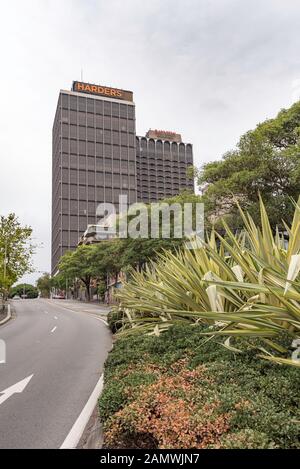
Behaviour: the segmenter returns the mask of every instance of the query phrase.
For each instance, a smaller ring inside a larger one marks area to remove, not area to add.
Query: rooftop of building
[[[182,143],[182,139],[181,134],[171,131],[167,130],[149,129],[145,136],[146,136],[146,138],[160,139],[164,140],[173,141],[178,143]]]

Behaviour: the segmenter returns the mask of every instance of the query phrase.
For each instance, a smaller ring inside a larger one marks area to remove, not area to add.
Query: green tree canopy
[[[236,227],[240,226],[240,219],[236,205],[236,200],[238,200],[243,209],[247,209],[257,223],[259,223],[258,194],[262,195],[264,201],[270,217],[270,221],[273,228],[284,218],[289,224],[293,213],[293,204],[291,198],[297,199],[300,192],[300,101],[288,108],[280,111],[276,118],[268,120],[258,125],[255,130],[250,131],[241,137],[236,149],[225,154],[221,160],[205,164],[198,174],[198,183],[206,188],[203,197],[208,217],[211,222],[226,214],[227,222]]]
[[[187,239],[183,237],[179,238],[175,238],[174,227],[175,219],[171,211],[170,222],[170,237],[168,238],[162,236],[162,229],[163,221],[161,215],[159,219],[159,226],[160,232],[158,238],[151,238],[150,233],[150,222],[149,225],[149,238],[133,238],[129,237],[123,240],[120,254],[121,264],[124,268],[135,266],[141,268],[145,263],[151,259],[154,260],[162,250],[175,250]],[[187,203],[192,204],[192,218],[193,226],[195,229],[195,224],[196,212],[195,208],[197,203],[201,203],[202,201],[201,197],[189,191],[183,191],[183,192],[175,196],[161,200],[159,203],[164,203],[169,205],[180,204],[182,208]],[[149,219],[150,221],[150,215],[151,207],[149,204],[148,209]],[[177,220],[178,224],[184,220]]]
[[[95,249],[96,245],[82,245],[77,247],[76,251],[69,251],[64,254],[61,258],[59,265],[59,273],[60,279],[65,278],[63,279],[71,280],[80,279],[83,283],[86,289],[86,296],[87,300],[90,300],[90,285],[91,279],[97,275],[97,271],[95,263]]]
[[[1,215],[0,222],[0,293],[6,298],[9,290],[12,285],[27,272],[32,272],[31,258],[34,251],[34,247],[30,242],[30,237],[32,233],[32,229],[27,226],[22,227],[18,219],[13,212],[6,217]]]
[[[22,283],[11,288],[10,292],[10,296],[11,298],[17,295],[21,297],[24,295],[28,298],[37,298],[38,296],[38,289],[34,286],[30,284]]]
[[[171,218],[171,223],[170,238],[163,238],[160,233],[160,238],[116,238],[102,241],[92,245],[80,245],[75,251],[66,253],[61,259],[59,265],[59,274],[52,279],[52,285],[59,284],[65,285],[67,280],[72,281],[79,278],[85,287],[87,299],[90,299],[90,284],[92,279],[98,279],[100,284],[106,281],[108,276],[112,275],[116,276],[120,271],[128,269],[129,267],[140,268],[151,259],[155,259],[161,250],[174,250],[183,244],[184,238],[174,238],[174,218]],[[194,204],[202,201],[200,197],[188,192],[185,192],[175,197],[161,201],[170,205],[174,203],[184,204],[185,203],[190,203]],[[128,216],[128,223],[134,217]],[[161,229],[162,222],[161,217],[159,221]],[[150,206],[146,207],[150,213]],[[192,217],[196,214],[193,212]]]
[[[37,287],[40,292],[41,292],[41,296],[44,298],[49,298],[52,285],[51,279],[49,273],[44,273],[37,281]]]

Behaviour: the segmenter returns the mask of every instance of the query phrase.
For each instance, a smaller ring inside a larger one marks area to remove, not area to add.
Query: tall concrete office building
[[[133,101],[133,93],[129,91],[79,82],[73,82],[72,90],[60,90],[53,127],[52,160],[52,275],[57,274],[59,258],[68,250],[75,249],[81,236],[89,225],[97,224],[96,208],[99,203],[106,202],[118,204],[120,194],[127,195],[129,204],[139,201],[149,203],[177,194],[184,189],[194,190],[193,181],[185,176],[188,166],[193,164],[192,145],[182,143],[180,135],[170,132],[151,130],[143,137],[136,137],[135,114],[135,105]]]
[[[138,201],[149,203],[179,194],[182,190],[189,190],[194,192],[194,183],[193,179],[189,178],[187,172],[188,167],[193,165],[193,156],[192,145],[183,143],[180,134],[156,130],[149,130],[145,137],[136,137],[137,141],[136,147],[137,163],[137,195]]]
[[[52,276],[56,273],[60,257],[68,250],[76,248],[79,238],[86,229],[88,224],[96,224],[96,208],[99,203],[104,202],[118,203],[119,193],[128,195],[129,204],[137,201],[136,172],[136,163],[135,108],[132,92],[77,82],[73,82],[72,91],[60,90],[53,128],[52,202]]]

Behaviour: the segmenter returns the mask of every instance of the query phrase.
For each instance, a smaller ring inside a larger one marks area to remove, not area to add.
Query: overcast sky
[[[37,243],[45,243],[35,257],[35,270],[50,271],[51,199],[51,131],[59,90],[70,89],[73,80],[80,79],[82,68],[84,81],[132,90],[136,104],[137,134],[143,134],[150,128],[166,129],[182,133],[184,141],[193,143],[195,165],[200,166],[205,162],[221,158],[224,153],[235,146],[241,134],[267,118],[274,117],[281,108],[290,106],[300,96],[300,2],[295,0],[152,0],[148,2],[139,0],[33,0],[2,2],[0,22],[1,59],[0,87],[1,91],[0,126],[0,214],[15,212],[23,223],[32,225]],[[32,281],[38,277],[38,273],[26,277],[26,281]]]

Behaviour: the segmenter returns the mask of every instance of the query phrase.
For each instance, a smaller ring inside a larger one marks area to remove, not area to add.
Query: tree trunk
[[[86,297],[87,301],[90,301],[90,285],[88,284],[86,284]]]
[[[83,282],[85,286],[86,290],[86,300],[89,301],[90,301],[90,277],[82,279],[81,279]]]

